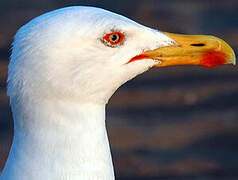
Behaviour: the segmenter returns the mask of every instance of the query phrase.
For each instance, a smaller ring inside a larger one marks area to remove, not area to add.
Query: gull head
[[[146,27],[120,15],[99,8],[87,7],[69,7],[47,13],[32,20],[21,28],[17,33],[14,39],[11,58],[9,66],[8,87],[8,94],[12,100],[16,98],[26,97],[56,99],[84,103],[105,104],[120,85],[153,67],[160,67],[174,65],[183,65],[187,64],[211,67],[217,65],[226,64],[235,62],[235,56],[233,50],[223,41],[212,36],[193,36],[179,35],[161,32],[157,30]]]

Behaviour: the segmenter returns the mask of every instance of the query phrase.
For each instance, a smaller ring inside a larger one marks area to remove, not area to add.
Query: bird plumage
[[[8,95],[12,98],[15,94],[19,95],[30,94],[33,96],[42,96],[70,99],[75,101],[105,104],[117,88],[122,84],[138,74],[143,72],[158,63],[152,60],[137,62],[132,65],[124,65],[130,58],[141,53],[146,50],[168,45],[173,43],[173,40],[157,31],[138,24],[124,17],[99,8],[85,7],[70,7],[51,12],[34,19],[19,30],[15,37],[9,70],[8,83]],[[115,30],[121,31],[125,33],[125,38],[123,45],[113,48],[106,46],[101,40],[105,34]]]
[[[34,19],[20,29],[15,36],[9,68],[8,83],[8,89],[15,123],[13,143],[9,157],[2,175],[1,180],[14,180],[18,179],[25,180],[39,179],[51,180],[98,179],[113,180],[114,176],[108,140],[105,125],[105,105],[111,96],[120,85],[137,75],[147,70],[158,62],[153,60],[139,61],[132,64],[126,64],[132,57],[145,51],[160,46],[165,46],[173,43],[173,40],[156,30],[150,29],[124,17],[99,8],[85,7],[70,7],[51,12]],[[106,46],[101,40],[105,34],[116,30],[125,33],[124,45],[119,45],[115,48]]]

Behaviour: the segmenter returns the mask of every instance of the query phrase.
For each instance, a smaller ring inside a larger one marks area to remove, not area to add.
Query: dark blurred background
[[[107,123],[117,180],[155,180],[164,179],[175,180],[179,179],[216,180],[232,180],[238,179],[238,73],[238,66],[227,65],[210,69],[202,67],[184,66],[153,69],[122,86],[111,99],[107,108]],[[145,25],[164,31],[191,34],[209,34],[217,36],[225,40],[238,52],[238,0],[124,0],[113,1],[109,0],[100,1],[96,0],[43,0],[39,1],[27,0],[0,0],[0,7],[0,172],[3,167],[9,151],[13,133],[13,124],[6,89],[7,66],[9,61],[10,47],[13,37],[18,28],[33,18],[44,13],[55,9],[73,5],[87,5],[101,7],[119,13]]]

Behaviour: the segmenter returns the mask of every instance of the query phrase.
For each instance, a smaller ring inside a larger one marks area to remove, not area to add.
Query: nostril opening
[[[195,44],[191,44],[191,46],[192,46],[201,47],[206,45],[203,43],[199,43]]]

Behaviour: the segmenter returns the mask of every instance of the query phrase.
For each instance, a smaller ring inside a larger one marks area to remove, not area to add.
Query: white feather
[[[171,45],[174,41],[160,32],[141,25],[127,18],[102,9],[90,7],[69,7],[48,13],[34,19],[20,29],[15,36],[9,69],[8,82],[8,94],[10,98],[14,120],[14,139],[10,154],[2,175],[1,180],[80,180],[113,180],[114,176],[108,140],[105,125],[105,105],[113,93],[124,83],[137,75],[146,71],[158,62],[148,59],[127,64],[130,59],[146,50],[154,49],[159,47]],[[114,30],[123,32],[126,36],[123,44],[114,48],[107,46],[101,41],[104,35]]]

